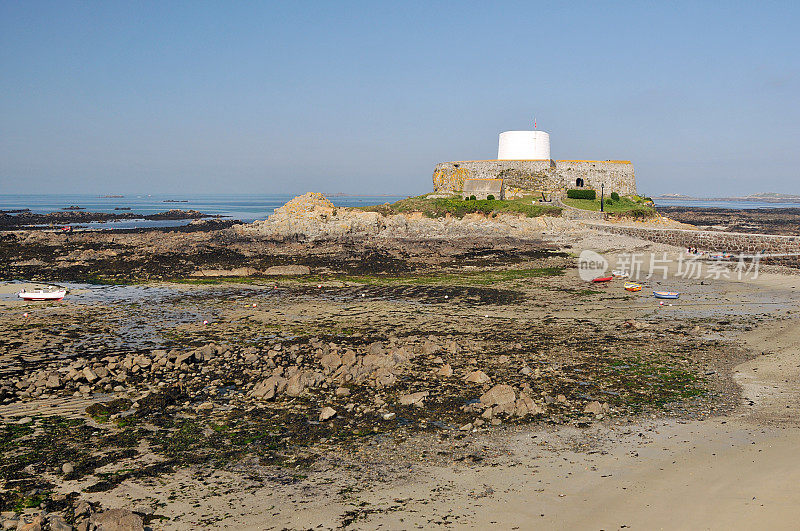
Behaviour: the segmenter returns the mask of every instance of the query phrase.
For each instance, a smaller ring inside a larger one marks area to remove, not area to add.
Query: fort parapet
[[[607,194],[614,192],[624,195],[636,195],[636,187],[633,164],[629,161],[555,160],[545,159],[543,160],[484,160],[447,162],[436,164],[433,175],[433,186],[435,192],[457,192],[462,190],[465,179],[503,179],[506,189],[515,188],[526,190],[558,192],[571,188],[592,188],[599,191],[602,183]]]

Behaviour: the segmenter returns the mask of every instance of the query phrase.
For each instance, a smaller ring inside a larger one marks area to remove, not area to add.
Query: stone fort
[[[433,175],[434,192],[457,192],[462,190],[465,179],[503,179],[504,188],[513,194],[515,190],[555,193],[559,193],[571,188],[585,188],[599,190],[603,184],[605,193],[617,192],[621,195],[637,195],[633,164],[629,161],[617,160],[596,161],[592,160],[551,160],[549,134],[543,131],[508,131],[500,134],[497,159],[444,162],[436,165]]]

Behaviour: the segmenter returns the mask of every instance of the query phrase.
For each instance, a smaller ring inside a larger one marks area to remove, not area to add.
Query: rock
[[[401,405],[414,405],[419,407],[423,406],[424,400],[430,393],[427,391],[415,392],[417,393],[408,394],[400,396],[399,401]]]
[[[349,396],[351,392],[349,388],[343,387],[338,387],[335,391],[336,396],[339,397],[344,397]]]
[[[214,404],[212,402],[208,401],[203,403],[199,405],[196,409],[198,412],[203,411],[209,411],[213,409],[214,408]]]
[[[64,475],[68,475],[74,472],[74,467],[71,463],[67,462],[62,465],[62,471]]]
[[[195,361],[195,351],[190,351],[185,353],[179,354],[176,358],[175,363],[174,361],[176,367],[184,363],[189,364]]]
[[[302,275],[307,275],[311,273],[311,269],[307,266],[303,265],[285,265],[281,266],[272,266],[263,271],[263,274],[267,276],[279,276]]]
[[[87,501],[83,500],[78,500],[75,506],[74,513],[75,518],[82,516],[88,516],[91,512],[91,505]]]
[[[514,415],[522,417],[529,415],[545,414],[545,410],[540,406],[534,402],[528,394],[523,392],[516,401]]]
[[[256,385],[253,390],[249,393],[251,397],[267,399],[268,400],[285,390],[287,384],[287,380],[281,376],[273,375]]]
[[[242,268],[224,269],[202,269],[194,271],[189,275],[195,277],[245,277],[253,275],[259,272],[251,267],[240,267]]]
[[[389,412],[382,415],[383,420],[387,420],[386,421],[394,419],[396,416],[397,415],[393,412]]]
[[[87,367],[86,366],[83,370],[83,375],[86,380],[90,383],[92,383],[97,380],[98,380],[98,376],[97,375],[91,368]]]
[[[217,354],[217,348],[215,344],[211,343],[199,348],[194,351],[195,353],[194,355],[196,359],[201,360],[209,361],[214,358]]]
[[[437,371],[437,376],[442,377],[451,377],[453,374],[453,370],[450,364],[443,364]]]
[[[526,375],[526,376],[531,374],[532,372],[532,371],[529,366],[524,366],[520,371],[521,374]]]
[[[382,356],[385,352],[383,346],[381,342],[373,342],[369,347],[368,352],[370,355],[377,356]]]
[[[355,352],[351,350],[348,350],[342,355],[341,360],[343,365],[348,367],[354,365],[357,361],[357,357]]]
[[[21,520],[17,527],[17,531],[42,531],[44,522],[44,518],[40,515],[34,517],[30,523],[22,524]]]
[[[384,367],[381,367],[375,371],[375,384],[377,388],[391,387],[396,383],[397,379],[396,375],[389,369]]]
[[[480,403],[485,406],[494,406],[496,405],[503,406],[510,403],[515,403],[516,399],[516,394],[514,388],[508,385],[502,384],[497,384],[480,397]]]
[[[324,356],[323,356],[320,362],[324,370],[325,374],[330,374],[338,368],[342,363],[342,361],[339,355],[332,353],[330,353]]]
[[[129,510],[123,509],[111,509],[103,512],[94,514],[90,518],[90,523],[94,525],[96,531],[144,531],[144,526],[142,518]]]
[[[300,395],[307,388],[308,384],[304,371],[298,371],[290,377],[286,384],[285,393],[289,396],[295,397]]]
[[[426,340],[422,347],[422,355],[432,355],[436,353],[440,350],[439,346],[429,340]]]
[[[556,396],[556,401],[562,403],[566,403],[567,401],[566,395],[560,394]]]
[[[58,373],[54,374],[51,374],[48,378],[45,385],[49,389],[55,389],[61,387],[62,383],[60,379]]]
[[[25,425],[33,422],[33,418],[31,417],[24,417],[15,422],[18,425]]]
[[[479,370],[477,370],[470,373],[465,377],[465,381],[469,383],[476,383],[480,384],[489,383],[491,380],[487,374]]]
[[[607,404],[602,404],[597,401],[592,401],[585,406],[583,410],[584,413],[596,415],[600,415],[609,410]]]
[[[325,421],[335,416],[338,413],[332,408],[327,406],[322,409],[320,414],[319,417],[319,421]]]
[[[65,522],[61,516],[55,514],[51,514],[48,518],[50,531],[72,531],[73,527]]]
[[[408,362],[412,357],[409,352],[405,349],[401,347],[392,351],[391,355],[392,359],[395,364],[402,364]]]
[[[472,430],[473,426],[472,422],[467,424],[463,425],[458,429],[461,431],[468,431]]]

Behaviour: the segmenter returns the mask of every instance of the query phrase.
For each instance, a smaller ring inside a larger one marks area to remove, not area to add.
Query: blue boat
[[[653,294],[655,298],[664,299],[678,299],[679,297],[679,293],[677,292],[655,291],[654,290]]]

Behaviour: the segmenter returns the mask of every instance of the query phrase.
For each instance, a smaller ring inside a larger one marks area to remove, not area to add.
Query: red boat
[[[592,282],[607,282],[613,280],[613,277],[609,277],[599,277],[592,280]]]

